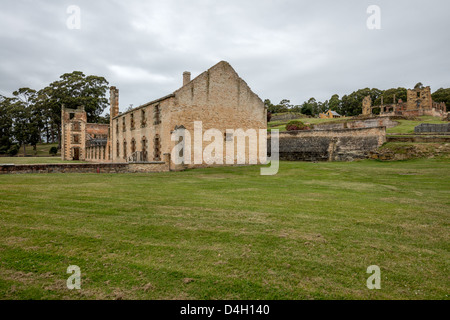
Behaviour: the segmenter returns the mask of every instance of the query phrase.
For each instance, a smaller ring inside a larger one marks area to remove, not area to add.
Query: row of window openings
[[[92,148],[88,148],[86,153],[89,160],[90,159],[101,159],[106,160],[106,147],[90,147]],[[110,150],[108,147],[108,154],[110,154]],[[108,155],[108,159],[110,160],[110,158]]]
[[[154,156],[153,160],[156,161],[161,161],[161,143],[159,135],[155,135],[157,136],[154,139],[154,152],[153,154]],[[141,151],[143,154],[144,161],[148,161],[147,146],[147,141],[148,140],[144,139],[141,142],[142,146],[142,150]],[[127,159],[128,155],[127,154],[127,143],[125,140],[123,143],[123,159]],[[131,145],[131,155],[135,153],[137,151],[136,148],[136,141],[132,138]],[[120,158],[120,144],[118,140],[117,142],[117,146],[116,150],[117,158]]]
[[[160,112],[160,108],[161,107],[157,106],[154,109],[154,125],[157,125],[161,123]],[[146,112],[145,110],[141,110],[141,128],[146,127],[147,123]],[[131,130],[135,130],[135,124],[134,113],[131,113],[130,118],[130,126]],[[124,133],[126,130],[126,120],[124,116],[122,119],[122,127]],[[119,133],[119,122],[120,121],[116,120],[116,132]]]

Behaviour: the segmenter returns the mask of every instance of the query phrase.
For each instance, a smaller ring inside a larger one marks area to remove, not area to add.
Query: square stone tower
[[[427,110],[431,110],[432,108],[433,102],[432,104],[431,88],[428,86],[424,88],[409,89],[407,92],[407,110],[420,110],[418,109]]]
[[[86,132],[87,116],[84,107],[82,106],[75,109],[65,108],[63,105],[61,120],[62,124],[61,139],[61,156],[62,160],[85,160],[86,138]]]

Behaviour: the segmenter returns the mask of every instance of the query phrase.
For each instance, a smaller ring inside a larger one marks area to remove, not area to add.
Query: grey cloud
[[[418,81],[431,85],[433,90],[449,86],[448,80],[450,44],[446,40],[450,24],[447,14],[450,4],[447,0],[421,1],[400,0],[396,1],[378,0],[382,15],[382,30],[370,30],[366,28],[367,8],[373,1],[350,0],[344,1],[275,1],[263,0],[123,1],[50,1],[3,0],[0,10],[0,94],[9,95],[17,88],[27,86],[38,89],[57,79],[61,74],[77,70],[106,77],[111,84],[119,87],[121,110],[132,104],[136,106],[174,91],[180,86],[182,71],[189,70],[195,76],[221,60],[227,60],[261,98],[269,98],[276,103],[286,97],[297,105],[313,96],[320,100],[328,99],[334,92],[342,95],[363,87],[377,87],[381,89],[400,86],[412,87]],[[68,5],[78,5],[81,9],[81,30],[69,30],[66,26]]]

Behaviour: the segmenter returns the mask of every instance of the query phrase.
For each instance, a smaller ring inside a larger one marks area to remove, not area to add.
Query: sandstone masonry
[[[194,133],[194,121],[201,121],[203,125],[203,132],[214,128],[224,133],[224,140],[229,138],[225,136],[226,129],[242,129],[267,130],[267,111],[263,102],[238,75],[227,62],[222,61],[192,80],[188,71],[183,74],[183,86],[171,94],[147,103],[124,113],[119,113],[119,92],[117,88],[111,86],[110,95],[110,124],[105,126],[99,125],[87,124],[86,116],[82,107],[75,111],[63,108],[63,160],[80,160],[109,163],[133,163],[164,162],[166,170],[175,170],[208,165],[169,165],[171,151],[178,142],[171,141],[171,136],[174,131],[184,128]],[[225,163],[226,157],[225,150],[223,155]],[[75,134],[80,136],[74,140]],[[209,144],[204,143],[203,149]],[[76,132],[72,129],[76,126]]]
[[[364,128],[348,129],[295,131],[281,132],[279,135],[279,144],[280,160],[293,161],[351,161],[357,159],[363,159],[368,157],[369,153],[376,150],[386,142],[386,127],[374,127],[372,128]],[[268,149],[270,153],[271,142],[269,137],[268,142]]]

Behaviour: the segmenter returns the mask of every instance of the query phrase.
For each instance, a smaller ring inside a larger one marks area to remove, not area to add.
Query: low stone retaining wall
[[[0,174],[22,174],[45,173],[140,173],[163,172],[170,171],[167,163],[163,162],[154,162],[150,163],[131,164],[125,163],[105,163],[71,164],[52,164],[18,165],[0,165]]]
[[[450,123],[448,124],[435,124],[423,123],[416,127],[415,128],[415,133],[449,133],[450,131]]]
[[[387,142],[404,142],[423,143],[450,143],[450,137],[449,135],[445,136],[427,136],[421,135],[423,136],[388,136],[387,138]]]
[[[386,142],[386,127],[376,127],[374,128],[346,129],[338,130],[322,130],[296,131],[282,132],[279,134],[280,154],[280,160],[291,161],[349,161],[368,158],[370,152],[375,151]],[[270,155],[271,142],[269,136],[268,143],[268,150]]]
[[[399,123],[393,120],[388,117],[381,117],[377,118],[362,120],[358,120],[343,122],[335,122],[318,124],[314,126],[314,130],[326,131],[329,130],[351,129],[364,128],[370,128],[381,127],[392,128],[396,127]]]

